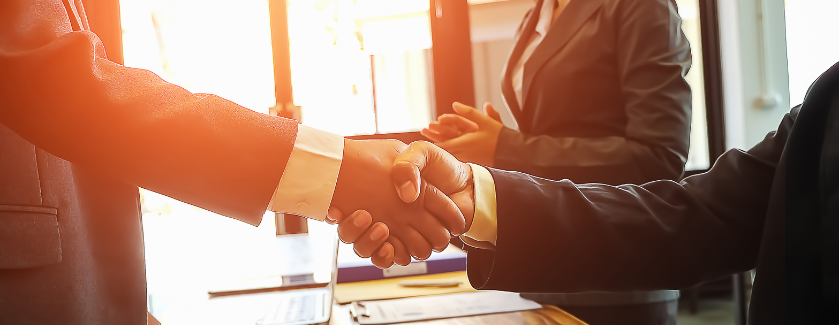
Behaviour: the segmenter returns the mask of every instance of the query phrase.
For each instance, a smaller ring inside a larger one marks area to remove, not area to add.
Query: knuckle
[[[343,232],[339,227],[338,234],[339,232],[339,237],[342,242],[349,244],[353,244],[357,238],[358,237],[354,234],[345,230]]]
[[[413,147],[419,148],[423,148],[428,147],[432,145],[430,142],[423,140],[419,140],[414,142],[410,145]]]
[[[357,244],[354,246],[354,250],[357,255],[364,258],[369,258],[370,256],[370,254],[366,252],[364,252],[363,248]]]

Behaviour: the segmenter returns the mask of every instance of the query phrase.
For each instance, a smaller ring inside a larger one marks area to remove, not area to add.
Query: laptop
[[[328,323],[331,315],[331,309],[333,302],[333,293],[337,278],[337,261],[338,241],[338,237],[333,237],[334,241],[333,246],[331,279],[327,287],[291,290],[283,292],[275,297],[276,301],[272,303],[262,318],[256,321],[256,325],[293,325],[316,324],[324,324]]]
[[[332,241],[336,235],[334,228],[325,228],[314,234],[299,234],[275,236],[256,236],[247,243],[252,247],[259,247],[256,254],[249,252],[235,258],[235,265],[225,272],[217,274],[209,279],[208,292],[211,298],[268,292],[295,290],[306,288],[321,288],[329,285],[333,271],[333,245]]]

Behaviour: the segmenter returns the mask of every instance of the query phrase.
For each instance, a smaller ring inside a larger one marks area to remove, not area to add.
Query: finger
[[[475,206],[474,190],[472,186],[467,186],[464,190],[457,192],[449,194],[448,196],[458,208],[464,217],[465,221],[464,233],[469,230],[474,220]]]
[[[452,199],[431,184],[425,182],[425,188],[422,197],[423,207],[430,213],[435,216],[436,220],[442,224],[451,234],[458,236],[465,232],[466,221],[465,216]],[[444,239],[438,237],[430,238],[427,235],[426,237],[435,249],[445,248],[450,238],[445,238],[445,243],[440,242]],[[426,231],[420,231],[425,235]]]
[[[462,116],[454,114],[442,114],[438,119],[438,124],[445,126],[453,127],[457,129],[460,133],[468,133],[475,132],[479,131],[479,126],[474,122]]]
[[[407,249],[400,239],[392,236],[387,240],[392,246],[394,250],[393,262],[398,265],[403,266],[409,265],[411,261],[411,257],[409,254]]]
[[[501,122],[501,117],[499,113],[494,108],[490,102],[486,102],[484,105],[484,111],[486,115],[499,122]]]
[[[432,247],[426,240],[419,231],[412,227],[407,225],[405,225],[398,228],[393,228],[391,235],[398,238],[405,246],[410,255],[419,260],[428,258],[432,251]]]
[[[428,129],[437,133],[444,137],[451,138],[458,137],[463,133],[461,129],[457,125],[449,124],[445,124],[438,122],[433,122],[429,124]]]
[[[327,216],[325,219],[326,222],[330,224],[338,224],[343,218],[343,214],[338,208],[334,207],[329,207],[328,211]]]
[[[451,237],[451,233],[441,222],[438,218],[429,211],[425,212],[424,217],[416,217],[412,218],[410,225],[419,232],[430,246],[433,251],[442,251],[448,244]],[[465,219],[460,223],[455,223],[458,227],[458,233],[465,225]],[[420,200],[425,201],[424,196],[420,196]],[[460,218],[459,212],[455,217],[456,218]],[[451,216],[442,216],[445,217],[453,217]]]
[[[455,112],[477,124],[480,127],[490,122],[492,122],[492,118],[488,116],[483,114],[474,108],[470,106],[456,102],[452,105]]]
[[[354,242],[354,250],[358,256],[366,258],[371,257],[382,245],[387,240],[389,233],[389,229],[384,223],[375,223],[362,235]]]
[[[338,233],[341,240],[346,243],[353,243],[360,238],[363,233],[367,231],[372,222],[372,217],[366,210],[358,210],[353,213],[338,225]]]
[[[420,134],[424,136],[430,140],[436,143],[437,142],[442,142],[451,139],[450,137],[446,137],[438,133],[427,128],[425,128],[420,131]]]
[[[465,151],[469,152],[473,151],[476,146],[485,141],[480,133],[469,133],[459,137],[435,144],[451,154],[456,155]]]
[[[413,224],[414,228],[420,233],[427,242],[431,251],[440,252],[447,247],[451,236],[450,232],[441,224],[437,220],[433,218],[424,222]],[[413,254],[411,255],[418,256]]]
[[[379,249],[371,258],[371,260],[375,266],[381,269],[385,269],[391,267],[394,263],[394,249],[390,242],[385,242]]]

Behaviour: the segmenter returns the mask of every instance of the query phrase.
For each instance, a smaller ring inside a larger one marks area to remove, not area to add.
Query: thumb
[[[466,165],[444,150],[428,142],[422,141],[417,141],[412,143],[396,157],[392,170],[392,179],[399,195],[402,200],[409,203],[417,200],[422,182],[421,177],[438,188],[446,195],[464,189],[471,179],[471,169]]]
[[[501,122],[501,118],[500,115],[494,108],[490,102],[486,102],[484,105],[484,111],[487,115],[493,119],[498,122]]]
[[[426,146],[412,143],[407,149],[402,151],[396,158],[391,173],[392,179],[398,195],[404,202],[409,203],[416,201],[420,195],[421,175],[421,170],[425,167],[428,160],[428,151]],[[428,143],[423,141],[418,141],[417,143]]]
[[[474,108],[470,106],[457,102],[452,105],[456,113],[474,122],[480,126],[486,125],[494,120],[490,117],[480,112]]]

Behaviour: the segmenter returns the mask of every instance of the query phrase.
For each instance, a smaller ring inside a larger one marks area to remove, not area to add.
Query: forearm
[[[586,138],[578,137],[530,136],[504,127],[500,133],[494,162],[496,167],[500,169],[520,171],[532,175],[555,180],[568,179],[578,183],[639,184],[658,179],[678,180],[683,172],[684,162],[681,156],[661,146],[619,136]]]
[[[82,31],[64,35],[44,46],[23,51],[0,50],[0,70],[7,81],[0,91],[4,106],[0,113],[0,121],[30,142],[59,157],[129,183],[159,192],[222,214],[258,224],[280,179],[295,138],[296,126],[294,122],[257,113],[215,96],[194,94],[164,81],[148,71],[123,67],[106,59],[98,39],[91,33]]]
[[[522,175],[501,175],[508,172],[493,171],[498,188],[517,185],[513,195],[500,195],[498,201],[498,236],[496,250],[491,253],[483,251],[470,258],[470,272],[475,268],[481,268],[488,275],[473,282],[476,288],[536,292],[624,291],[684,288],[724,275],[752,268],[756,257],[762,225],[759,211],[739,211],[742,215],[719,215],[696,194],[672,181],[660,181],[640,186],[613,187],[596,184],[576,187],[569,181],[554,182],[530,178]],[[479,262],[481,254],[492,254],[489,265]],[[544,196],[532,195],[535,191],[550,193]],[[754,195],[762,200],[766,196]],[[506,177],[514,180],[508,184]]]
[[[776,167],[784,149],[788,132],[798,111],[794,110],[782,123],[777,132],[770,133],[765,140],[747,152],[732,150],[723,155],[709,172],[687,178],[683,182],[658,181],[640,185],[611,186],[599,184],[576,185],[568,181],[551,181],[513,172],[491,170],[497,192],[497,238],[495,250],[471,249],[469,253],[469,280],[475,288],[533,292],[619,291],[636,290],[675,289],[689,286],[721,276],[753,268],[761,240],[766,209]]]

